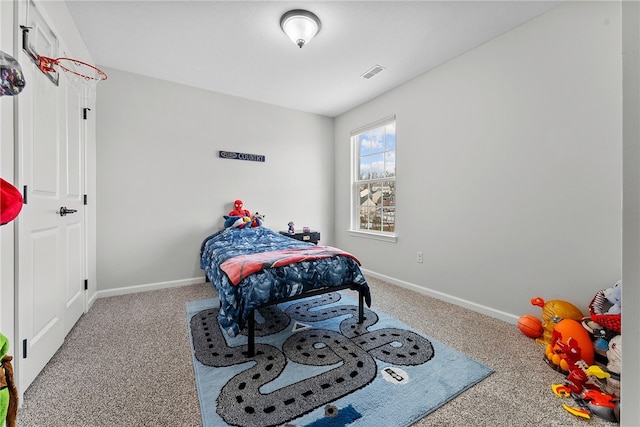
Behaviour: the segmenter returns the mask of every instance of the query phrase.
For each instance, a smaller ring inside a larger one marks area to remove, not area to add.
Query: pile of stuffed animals
[[[544,361],[554,369],[567,375],[563,384],[552,384],[552,390],[557,397],[570,397],[575,401],[574,405],[564,404],[563,408],[574,415],[585,418],[589,418],[594,415],[613,422],[619,422],[621,357],[622,343],[621,333],[622,289],[622,281],[618,281],[615,285],[600,291],[594,296],[589,306],[589,316],[584,316],[580,310],[566,301],[558,300],[545,302],[541,297],[532,298],[531,304],[542,307],[542,321],[529,314],[521,316],[518,323],[520,330],[526,335],[545,345]]]
[[[234,209],[224,216],[225,221],[224,224],[224,228],[234,228],[257,227],[262,226],[264,216],[257,212],[253,215],[251,215],[250,210],[244,209],[242,200],[234,200]]]
[[[6,427],[15,427],[16,423],[16,419],[18,402],[18,395],[16,386],[14,382],[12,363],[11,365],[12,356],[7,355],[9,348],[9,342],[6,336],[0,333],[0,426],[6,422]]]

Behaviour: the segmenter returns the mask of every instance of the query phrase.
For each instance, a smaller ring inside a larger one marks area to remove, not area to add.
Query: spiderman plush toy
[[[242,200],[235,200],[234,203],[234,210],[230,211],[228,215],[231,216],[247,217],[251,217],[250,211],[243,209],[243,204]]]
[[[243,202],[240,200],[234,200],[234,210],[230,211],[228,215],[224,217],[227,218],[232,217],[237,219],[233,226],[236,228],[243,228],[246,226],[251,227],[251,223],[252,221],[250,211],[243,209]]]
[[[234,210],[230,211],[228,215],[224,216],[227,221],[232,221],[228,226],[225,222],[225,227],[229,227],[233,224],[234,229],[235,228],[254,227],[258,227],[262,226],[264,215],[260,215],[257,211],[252,217],[249,210],[243,209],[243,204],[242,200],[234,200]]]

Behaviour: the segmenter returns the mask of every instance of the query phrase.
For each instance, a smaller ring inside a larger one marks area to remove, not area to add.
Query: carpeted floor
[[[185,302],[217,296],[210,283],[101,299],[97,300],[89,313],[83,316],[67,337],[65,343],[25,393],[23,404],[18,415],[18,426],[89,426],[200,426],[201,420],[185,317]],[[562,375],[547,367],[542,359],[543,349],[512,325],[369,277],[374,309],[378,308],[404,323],[492,368],[495,373],[418,422],[414,426],[615,426],[598,418],[587,420],[575,417],[561,407],[563,400],[556,398],[550,390],[551,383],[562,381]]]

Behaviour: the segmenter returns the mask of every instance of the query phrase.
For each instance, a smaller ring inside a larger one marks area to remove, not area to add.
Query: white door
[[[21,51],[20,59],[27,84],[18,100],[19,139],[18,146],[18,180],[25,190],[26,203],[18,220],[18,300],[17,309],[18,349],[17,368],[19,389],[23,393],[60,346],[69,330],[85,310],[84,283],[84,220],[83,207],[84,161],[81,114],[78,97],[60,74],[58,86],[40,70],[25,52]],[[30,43],[41,55],[52,56],[58,54],[58,41],[32,3],[29,2],[28,22]],[[77,212],[64,214],[62,207]]]
[[[77,90],[70,86],[65,78],[61,76],[60,83],[63,99],[62,111],[66,113],[59,123],[66,124],[66,129],[61,132],[63,155],[59,165],[60,179],[64,178],[60,203],[60,207],[64,207],[70,212],[55,218],[66,232],[63,250],[66,263],[65,269],[66,275],[63,280],[64,288],[64,299],[65,337],[86,309],[85,277],[86,279],[85,221],[84,203],[85,185],[84,169],[85,161],[85,135],[84,126],[86,122],[82,119],[83,111]]]

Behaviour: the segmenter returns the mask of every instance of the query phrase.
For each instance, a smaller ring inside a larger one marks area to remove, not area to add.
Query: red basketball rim
[[[43,56],[39,56],[39,67],[42,71],[47,72],[55,71],[54,65],[58,67],[64,71],[75,75],[87,80],[95,80],[99,81],[107,79],[107,75],[101,70],[98,67],[76,59],[67,57],[53,58]]]

